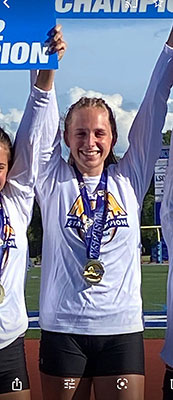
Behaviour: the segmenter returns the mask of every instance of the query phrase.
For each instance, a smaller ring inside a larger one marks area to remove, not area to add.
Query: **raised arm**
[[[173,49],[173,27],[168,38],[167,42],[166,42],[168,46],[172,47]]]
[[[54,88],[52,89],[54,78],[54,71],[50,70],[43,70],[39,72],[35,85],[32,89],[26,106],[25,111],[16,136],[14,152],[14,162],[8,176],[8,182],[13,185],[13,187],[20,190],[27,195],[30,196],[36,181],[38,170],[38,162],[41,136],[43,132],[43,129],[46,123],[47,115],[49,111],[49,102],[54,101]],[[61,26],[56,26],[54,36],[51,36],[51,39],[49,48],[52,53],[59,51],[59,58],[62,58],[65,48],[65,42],[62,47],[62,39]]]
[[[52,87],[52,93],[50,101],[48,107],[47,115],[43,129],[42,134],[40,145],[39,156],[39,175],[41,178],[42,171],[46,168],[48,174],[48,166],[47,164],[52,156],[53,151],[60,154],[60,150],[59,146],[60,140],[60,133],[58,132],[59,124],[59,113],[56,96],[55,87],[53,83],[54,77],[54,71],[46,71],[43,75],[41,70],[38,77],[33,77],[33,72],[31,78],[32,84],[35,83],[35,85],[41,89],[48,90]],[[51,53],[58,53],[58,60],[60,61],[64,55],[67,46],[65,40],[64,42],[60,24],[51,30],[51,44],[50,49]],[[53,142],[56,141],[56,144]]]
[[[46,92],[38,90],[37,87],[33,88],[28,100],[26,106],[20,125],[17,132],[14,147],[14,156],[13,165],[8,175],[7,181],[17,189],[21,190],[29,195],[29,193],[35,182],[35,178],[37,173],[37,162],[39,147],[41,133],[44,122],[47,112],[47,108],[51,95],[51,91]]]
[[[61,152],[60,141],[60,132],[59,121],[60,123],[59,112],[57,102],[55,89],[54,85],[53,85],[51,98],[48,107],[46,119],[43,127],[41,141],[40,140],[39,159],[39,170],[38,177],[36,185],[37,198],[39,202],[39,197],[43,195],[43,191],[42,188],[45,180],[50,176],[51,172],[54,168],[55,162],[57,166],[57,164],[60,159]],[[51,31],[54,36],[54,45],[52,51],[58,53],[58,57],[59,61],[61,60],[67,47],[66,43],[63,39],[60,24]],[[36,81],[36,85],[40,88],[45,88],[49,89],[52,85],[53,75],[52,76],[48,70],[48,78],[45,86],[44,78],[40,72]]]
[[[173,42],[173,31],[171,31],[169,38],[158,60],[152,75],[146,94],[130,130],[129,139],[130,145],[126,154],[120,164],[125,173],[130,179],[140,204],[148,188],[153,172],[155,162],[159,156],[162,144],[162,135],[161,135],[165,120],[167,109],[167,102],[173,82],[173,50],[172,46]]]

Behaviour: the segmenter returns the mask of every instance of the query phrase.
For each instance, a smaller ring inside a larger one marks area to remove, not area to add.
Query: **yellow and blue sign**
[[[34,0],[0,0],[0,69],[47,69],[56,69],[58,65],[57,59],[57,55],[51,55],[47,54],[47,48],[44,43],[48,37],[47,35],[50,30],[56,23],[55,12],[55,0],[40,0],[42,1]]]

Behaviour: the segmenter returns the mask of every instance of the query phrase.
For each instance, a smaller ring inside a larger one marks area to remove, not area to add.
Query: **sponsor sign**
[[[156,225],[160,225],[160,211],[161,203],[163,198],[164,190],[164,183],[166,171],[168,163],[169,155],[169,146],[163,146],[162,150],[161,151],[160,157],[157,161],[155,165],[154,181],[155,191],[155,223]]]
[[[155,174],[155,189],[159,187],[163,187],[164,183],[165,175],[165,173],[161,173],[163,174]],[[156,194],[156,191],[155,192]]]

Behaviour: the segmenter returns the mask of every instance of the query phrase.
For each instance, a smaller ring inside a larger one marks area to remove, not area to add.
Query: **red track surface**
[[[161,390],[164,372],[164,365],[160,358],[159,354],[163,344],[163,340],[157,339],[145,339],[145,349],[146,371],[146,391],[145,400],[162,400],[162,390]],[[32,400],[42,400],[38,366],[38,358],[39,340],[34,340],[26,339],[25,342],[27,358],[27,363],[29,372],[30,380],[32,395]],[[94,396],[92,394],[91,400],[94,400]]]

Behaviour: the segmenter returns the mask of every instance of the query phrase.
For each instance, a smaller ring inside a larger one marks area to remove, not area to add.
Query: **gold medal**
[[[104,273],[104,269],[103,266],[99,260],[95,259],[90,259],[89,261],[84,268],[84,269],[83,275],[87,283],[95,285],[96,284],[100,283],[101,280]]]
[[[5,296],[5,292],[3,287],[0,283],[0,305],[3,301]]]

